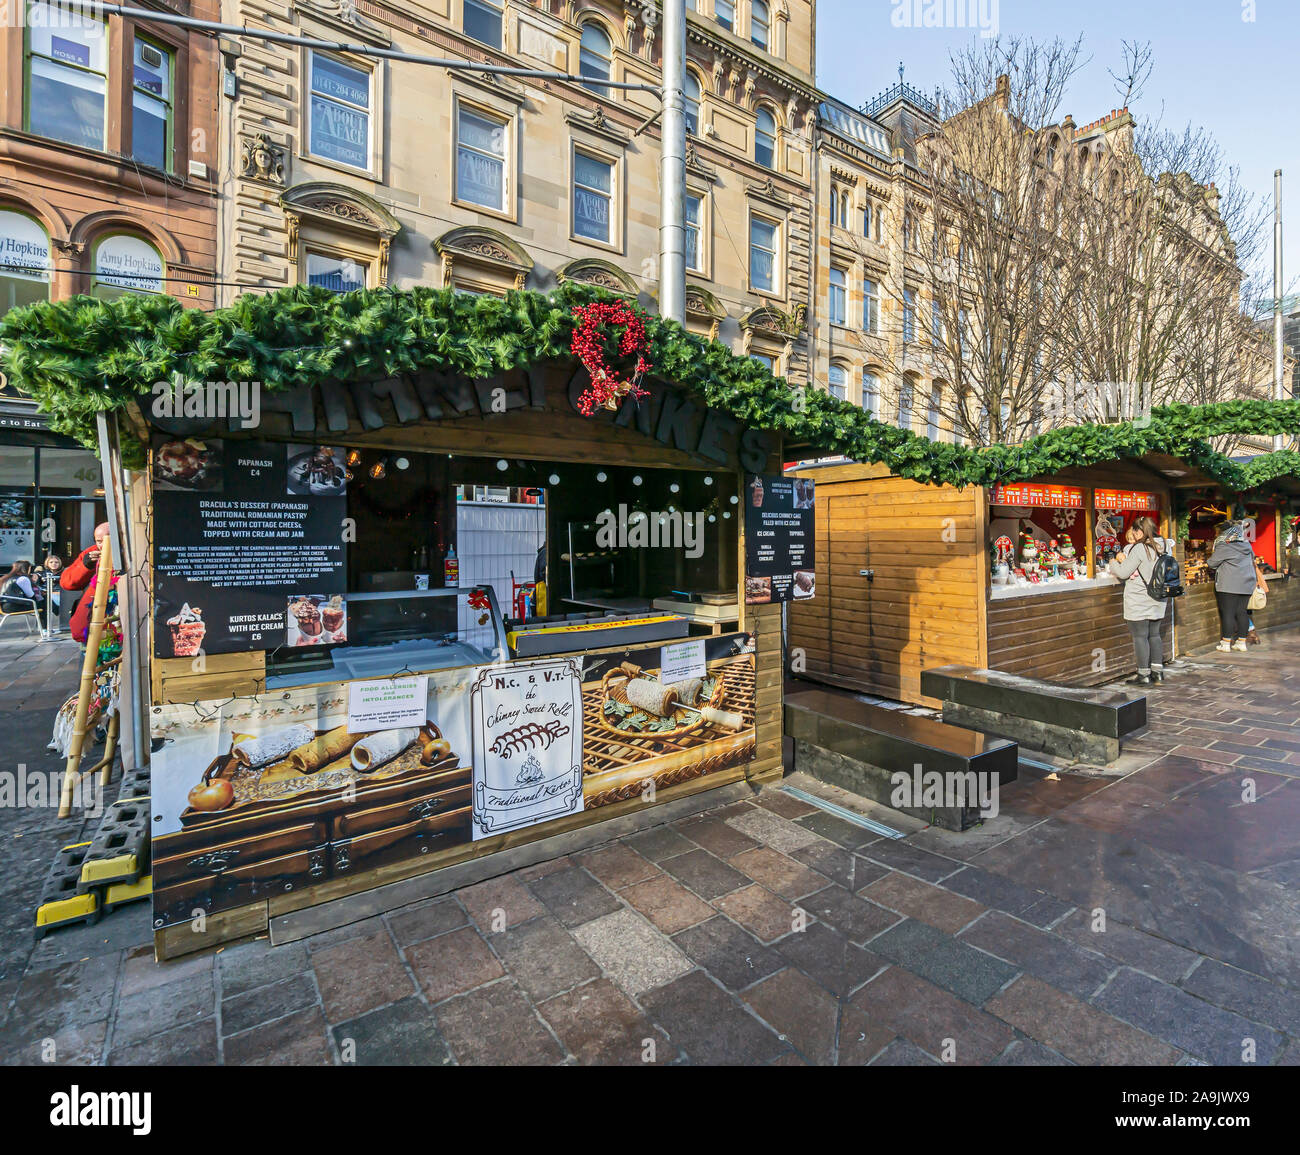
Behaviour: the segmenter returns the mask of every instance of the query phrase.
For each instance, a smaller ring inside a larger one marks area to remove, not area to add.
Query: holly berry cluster
[[[571,348],[588,372],[592,382],[578,400],[578,409],[588,417],[600,408],[615,409],[623,398],[630,395],[639,400],[648,394],[639,387],[640,380],[651,367],[645,356],[649,346],[642,314],[624,301],[599,302],[573,307],[572,314],[578,322],[571,340]],[[631,378],[623,378],[605,361],[609,336],[606,327],[623,327],[617,339],[617,354],[623,358],[636,358]]]

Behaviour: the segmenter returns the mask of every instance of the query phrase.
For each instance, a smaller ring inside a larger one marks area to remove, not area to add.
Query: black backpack
[[[1153,565],[1152,575],[1147,584],[1147,592],[1152,599],[1159,600],[1183,596],[1184,590],[1181,580],[1180,567],[1176,558],[1169,551],[1160,551]]]

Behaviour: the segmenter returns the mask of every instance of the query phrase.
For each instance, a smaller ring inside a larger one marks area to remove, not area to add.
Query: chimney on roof
[[[1003,73],[998,76],[996,82],[995,95],[996,103],[999,108],[1004,110],[1009,107],[1010,99],[1010,80],[1008,74]]]

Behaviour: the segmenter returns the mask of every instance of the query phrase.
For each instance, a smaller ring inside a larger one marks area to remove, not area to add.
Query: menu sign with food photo
[[[575,658],[561,658],[480,667],[471,692],[474,770],[473,837],[477,839],[583,811],[581,671]]]
[[[814,533],[815,483],[812,479],[785,477],[781,475],[747,475],[744,496],[745,522],[745,598],[747,605],[813,598],[815,594],[815,538]]]
[[[154,513],[155,655],[164,658],[345,643],[347,638],[345,517],[347,476],[341,448],[192,438],[158,439],[154,442],[152,472]]]
[[[161,705],[151,713],[154,927],[190,921],[194,911],[224,910],[470,841],[471,776],[468,693],[475,667],[411,678],[402,688],[401,710],[373,710],[373,729],[355,730],[348,723],[361,717],[349,711],[351,683],[334,683],[255,698]],[[418,710],[412,712],[407,689],[422,692]],[[362,699],[374,698],[373,683],[363,683]]]

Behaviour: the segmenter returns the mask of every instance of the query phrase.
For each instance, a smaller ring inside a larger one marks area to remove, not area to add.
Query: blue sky
[[[1151,41],[1156,66],[1134,115],[1162,115],[1169,126],[1201,125],[1216,138],[1250,190],[1266,196],[1271,214],[1274,168],[1283,169],[1284,267],[1290,292],[1300,288],[1300,0],[1088,0],[1084,3],[1055,0],[983,0],[985,11],[996,11],[999,34],[1044,40],[1084,35],[1084,56],[1090,58],[1077,75],[1062,110],[1083,126],[1120,103],[1107,69],[1120,70],[1122,40]],[[906,64],[905,80],[926,92],[950,81],[949,53],[979,33],[966,28],[896,27],[891,19],[897,0],[818,0],[817,79],[821,88],[855,107],[896,81],[899,62]],[[948,0],[948,5],[969,12],[969,0]]]

